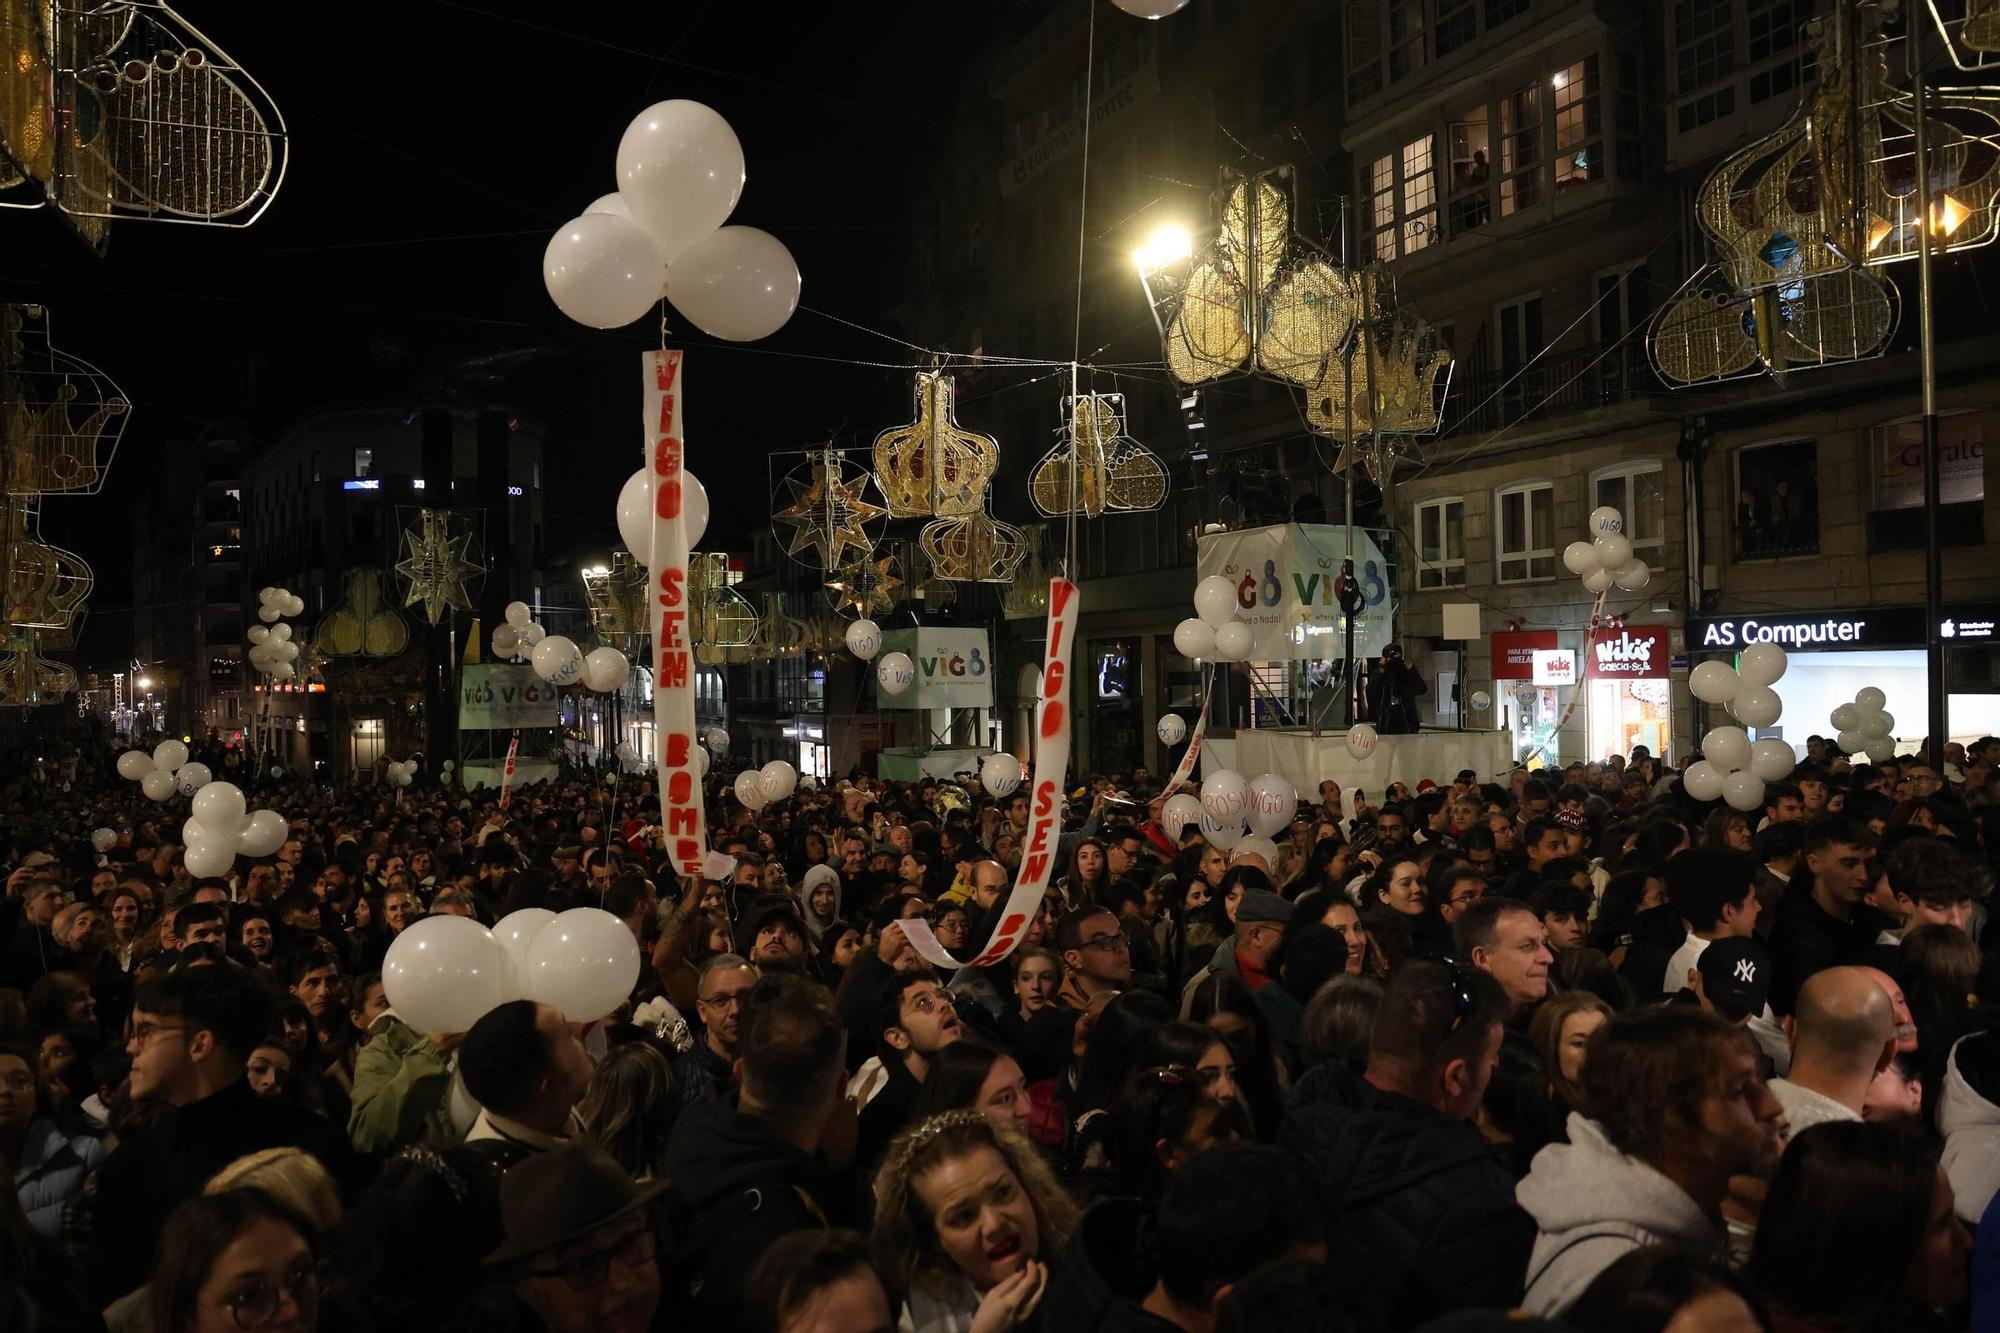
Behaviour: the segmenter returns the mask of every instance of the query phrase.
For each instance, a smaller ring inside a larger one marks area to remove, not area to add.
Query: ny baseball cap
[[[1715,941],[1704,950],[1697,963],[1705,995],[1711,1004],[1724,1006],[1749,1015],[1761,1014],[1767,1004],[1771,987],[1771,958],[1765,946],[1753,937],[1733,937]]]

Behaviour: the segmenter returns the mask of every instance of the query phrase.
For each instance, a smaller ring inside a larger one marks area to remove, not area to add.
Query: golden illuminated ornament
[[[754,641],[758,630],[758,616],[754,606],[729,583],[728,555],[721,553],[692,553],[688,569],[688,601],[692,611],[691,638],[698,648],[726,649],[744,645]]]
[[[599,640],[626,649],[649,631],[649,613],[647,604],[648,572],[629,552],[621,549],[614,552],[608,565],[584,569],[581,574],[586,601],[590,610],[592,629]]]
[[[0,0],[0,190],[27,180],[46,181],[54,177],[54,124],[49,98],[52,81],[45,24],[46,0]]]
[[[924,526],[919,536],[920,547],[937,576],[950,581],[1009,583],[1027,548],[1021,530],[981,513],[938,519]]]
[[[874,472],[893,518],[967,515],[983,510],[986,488],[998,466],[999,445],[992,437],[962,429],[954,420],[952,377],[940,371],[928,371],[914,377],[914,422],[884,430],[873,442]]]
[[[39,631],[40,643],[58,650],[72,645],[75,630],[80,627],[83,605],[95,581],[89,564],[73,553],[41,540],[38,517],[33,500],[24,496],[8,497],[0,509],[0,571],[4,571],[4,585],[0,585],[0,627]]]
[[[893,555],[870,554],[856,556],[836,570],[826,584],[836,614],[853,618],[885,616],[893,611],[904,587],[904,579],[900,561]]]
[[[400,655],[409,646],[410,630],[403,617],[386,603],[382,590],[383,574],[379,569],[365,568],[348,570],[343,579],[343,601],[320,619],[312,639],[326,657],[349,657],[390,658]]]
[[[864,498],[871,479],[867,471],[849,466],[839,452],[829,448],[812,453],[804,466],[783,479],[773,515],[775,532],[788,554],[796,558],[809,550],[822,570],[836,570],[854,556],[871,550],[874,544],[864,527],[883,518],[888,511]]]
[[[128,417],[128,402],[105,374],[52,344],[48,312],[40,306],[0,305],[0,474],[9,495],[59,494],[86,495],[101,489]]]
[[[1329,360],[1319,381],[1307,389],[1305,415],[1313,431],[1347,443],[1362,437],[1423,434],[1440,429],[1442,392],[1452,359],[1433,328],[1412,310],[1384,303],[1372,319],[1361,322],[1355,344],[1338,357]],[[1370,292],[1383,292],[1387,283],[1371,279]]]
[[[465,582],[469,576],[484,574],[483,565],[470,558],[475,539],[464,517],[448,510],[419,509],[414,526],[402,531],[402,558],[394,568],[404,583],[404,608],[422,605],[427,623],[436,626],[450,607],[469,612],[473,605]]]
[[[0,708],[27,708],[61,703],[65,695],[79,689],[74,669],[61,662],[40,656],[35,649],[45,646],[55,648],[67,646],[47,643],[32,634],[0,643]]]
[[[1037,511],[1050,518],[1075,513],[1092,519],[1107,513],[1145,512],[1161,507],[1167,495],[1168,481],[1166,466],[1159,457],[1125,435],[1123,394],[1090,394],[1064,400],[1064,439],[1031,472],[1028,491]]]
[[[1032,524],[1023,529],[1024,555],[1015,578],[1000,595],[1003,615],[1009,619],[1037,619],[1046,617],[1049,605],[1048,592],[1051,570],[1046,560],[1049,528],[1048,524]]]

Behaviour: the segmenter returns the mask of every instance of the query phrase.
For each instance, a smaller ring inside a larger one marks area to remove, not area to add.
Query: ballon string
[[[1088,214],[1088,192],[1094,71],[1094,56],[1096,0],[1086,0],[1088,8],[1086,35],[1086,59],[1079,192],[1079,216],[1073,332],[1070,366],[1071,427],[1068,508],[1064,565],[1065,577],[1074,582],[1078,581],[1077,549],[1078,452],[1082,443],[1076,438],[1075,415],[1078,391],[1085,260]]]

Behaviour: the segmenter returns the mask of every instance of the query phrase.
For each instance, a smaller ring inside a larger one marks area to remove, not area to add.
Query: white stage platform
[[[1475,770],[1481,782],[1505,782],[1513,766],[1507,731],[1434,731],[1381,737],[1373,755],[1358,761],[1348,754],[1344,731],[1328,730],[1316,739],[1307,731],[1287,729],[1239,729],[1233,738],[1211,738],[1204,743],[1200,766],[1204,773],[1227,767],[1247,777],[1277,771],[1297,785],[1302,799],[1313,801],[1319,782],[1332,777],[1346,792],[1359,788],[1375,798],[1394,781],[1414,787],[1425,777],[1447,786],[1461,769]]]

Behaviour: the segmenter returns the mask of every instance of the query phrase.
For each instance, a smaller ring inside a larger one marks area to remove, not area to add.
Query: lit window
[[[1506,487],[1495,493],[1499,518],[1494,530],[1499,584],[1554,578],[1556,564],[1553,484],[1545,482],[1529,482]]]
[[[1423,589],[1462,585],[1465,579],[1464,526],[1464,503],[1462,497],[1449,497],[1420,503],[1416,508],[1416,539],[1418,562],[1418,588]]]
[[[1658,565],[1664,541],[1665,519],[1664,465],[1658,460],[1642,460],[1623,464],[1597,474],[1593,480],[1593,506],[1610,506],[1616,508],[1624,519],[1624,532],[1636,550],[1645,553],[1649,564]]]

